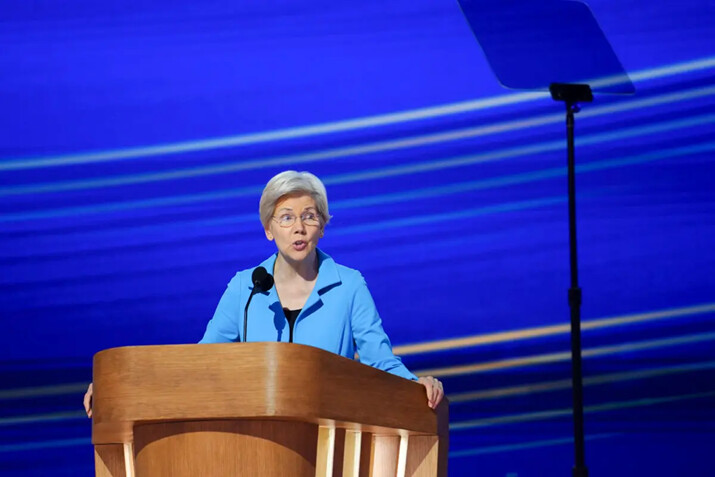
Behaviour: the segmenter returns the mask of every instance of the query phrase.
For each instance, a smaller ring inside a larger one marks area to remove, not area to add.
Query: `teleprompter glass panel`
[[[459,0],[461,8],[493,71],[502,85],[508,88],[530,90],[548,90],[550,83],[588,83],[596,93],[633,94],[635,88],[589,8],[586,4],[571,0]]]

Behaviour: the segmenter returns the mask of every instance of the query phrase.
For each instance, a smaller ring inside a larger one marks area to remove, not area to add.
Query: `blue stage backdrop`
[[[567,327],[568,249],[564,109],[545,95],[501,89],[455,1],[176,1],[132,2],[74,0],[63,2],[8,0],[0,10],[0,314],[0,473],[4,476],[93,475],[90,425],[81,408],[81,396],[91,377],[91,356],[100,349],[128,345],[197,342],[229,279],[238,270],[254,266],[275,250],[264,237],[257,214],[259,194],[268,178],[285,169],[309,170],[325,180],[334,217],[320,246],[338,261],[363,271],[396,351],[413,371],[442,378],[451,401],[450,476],[568,476],[573,463]],[[576,117],[580,270],[583,290],[586,457],[592,476],[711,476],[715,431],[715,80],[715,6],[711,0],[592,0],[590,6],[638,89],[632,97],[599,96]]]

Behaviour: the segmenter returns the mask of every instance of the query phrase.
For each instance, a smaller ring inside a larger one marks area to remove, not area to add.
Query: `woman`
[[[247,330],[248,341],[289,341],[318,347],[352,359],[357,350],[361,362],[404,378],[418,381],[425,386],[428,405],[435,409],[444,396],[442,383],[432,377],[415,377],[392,352],[391,346],[363,277],[359,272],[339,264],[317,247],[330,218],[325,187],[317,177],[307,172],[285,171],[273,177],[266,186],[260,199],[259,212],[267,240],[276,242],[277,252],[260,265],[274,276],[275,286],[268,291],[255,294],[250,305]],[[227,287],[200,343],[216,343],[242,341],[244,311],[253,287],[252,276],[253,269],[247,269],[236,274]],[[91,416],[91,383],[84,400],[86,412]]]

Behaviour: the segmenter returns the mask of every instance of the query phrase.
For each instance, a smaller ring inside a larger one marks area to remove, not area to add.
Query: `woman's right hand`
[[[86,392],[84,396],[84,407],[87,414],[87,416],[91,418],[92,414],[92,405],[93,387],[93,383],[90,383]]]

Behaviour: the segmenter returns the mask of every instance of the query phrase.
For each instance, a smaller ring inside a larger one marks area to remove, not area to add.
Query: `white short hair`
[[[315,201],[318,214],[320,215],[324,226],[328,223],[331,217],[329,216],[327,193],[325,187],[318,177],[308,172],[300,172],[289,170],[279,173],[270,179],[264,189],[260,198],[259,209],[260,218],[264,228],[268,228],[269,223],[274,213],[276,205],[280,199],[287,195],[305,193],[311,195]]]

